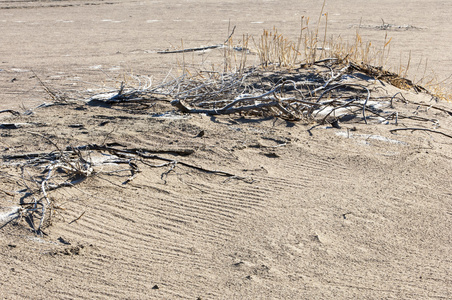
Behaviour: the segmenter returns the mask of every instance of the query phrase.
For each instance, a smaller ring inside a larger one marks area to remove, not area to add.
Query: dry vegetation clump
[[[223,71],[187,68],[183,57],[182,74],[154,88],[145,91],[150,98],[171,99],[174,106],[183,113],[203,113],[211,115],[241,113],[260,116],[270,116],[293,120],[325,123],[328,117],[353,119],[359,116],[362,122],[367,123],[369,119],[377,119],[381,122],[388,122],[397,116],[396,110],[390,110],[393,100],[401,97],[398,93],[387,97],[373,96],[376,82],[384,82],[403,90],[430,94],[433,99],[446,99],[446,94],[436,94],[406,78],[410,62],[404,67],[399,67],[398,72],[391,72],[384,67],[388,59],[391,40],[386,37],[381,48],[376,48],[369,42],[364,42],[357,31],[354,43],[346,43],[339,39],[327,39],[327,25],[321,39],[318,25],[313,31],[309,27],[309,18],[302,18],[299,37],[295,42],[286,38],[275,28],[271,31],[265,30],[258,39],[244,35],[236,45],[233,41],[234,29],[226,41],[222,44],[200,48],[184,49],[162,53],[182,53],[205,50],[214,47],[223,50]],[[106,101],[108,103],[114,102],[131,103],[127,96],[119,93]],[[257,55],[260,64],[249,66],[247,57]],[[328,16],[322,12],[318,22],[320,24],[324,15],[326,25]],[[135,93],[141,95],[143,90]],[[129,93],[134,93],[132,88]]]
[[[156,101],[170,101],[176,108],[185,113],[229,114],[242,112],[247,114],[273,116],[288,119],[314,121],[317,116],[316,111],[336,111],[337,107],[355,109],[362,111],[362,121],[367,123],[366,112],[386,118],[383,113],[367,105],[369,101],[377,100],[372,98],[372,82],[384,82],[403,90],[409,90],[419,93],[427,93],[435,100],[451,100],[450,94],[435,78],[427,80],[425,75],[416,83],[406,77],[411,63],[410,57],[406,65],[401,64],[395,72],[387,67],[391,41],[386,34],[381,48],[363,40],[358,29],[353,42],[344,41],[340,38],[327,38],[328,13],[324,13],[324,2],[315,28],[311,30],[309,18],[302,17],[299,35],[295,41],[286,38],[275,28],[263,31],[262,35],[257,38],[245,35],[234,43],[235,26],[230,32],[229,36],[223,43],[210,46],[158,52],[162,54],[182,54],[180,65],[181,74],[177,76],[168,75],[162,84],[154,87],[149,84],[142,85],[140,78],[138,88],[132,84],[126,86],[123,81],[118,92],[93,96],[89,101],[109,104],[127,104],[154,105]],[[185,53],[210,50],[221,49],[224,62],[220,68],[187,67]],[[251,56],[258,57],[259,63],[254,65],[249,63]],[[391,95],[388,99],[394,100],[396,95]],[[427,83],[422,87],[419,82]],[[324,23],[324,30],[319,27]]]

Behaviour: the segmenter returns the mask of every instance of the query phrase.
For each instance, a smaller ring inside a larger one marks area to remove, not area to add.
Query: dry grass
[[[411,51],[405,63],[400,56],[400,62],[398,67],[388,65],[392,39],[386,34],[380,46],[369,41],[364,41],[358,27],[353,42],[345,41],[340,37],[327,37],[328,21],[328,14],[323,12],[323,6],[316,27],[311,30],[308,18],[302,16],[299,37],[295,40],[290,40],[282,34],[275,27],[271,30],[265,30],[257,39],[247,36],[242,39],[242,49],[248,49],[248,42],[252,39],[254,48],[249,51],[242,51],[239,59],[237,59],[237,46],[233,46],[232,38],[225,49],[225,71],[244,70],[249,53],[257,53],[261,68],[268,69],[284,68],[291,69],[297,68],[301,65],[311,65],[318,61],[325,59],[335,59],[337,63],[346,65],[350,63],[362,66],[363,69],[372,69],[372,76],[392,79],[387,81],[402,89],[408,89],[416,86],[427,91],[439,99],[452,102],[452,91],[445,85],[448,79],[440,81],[433,71],[431,75],[427,75],[427,62],[424,70],[420,75],[420,79],[408,79],[408,72],[412,64]],[[320,26],[323,22],[325,31],[320,32]],[[377,75],[376,71],[382,73]]]

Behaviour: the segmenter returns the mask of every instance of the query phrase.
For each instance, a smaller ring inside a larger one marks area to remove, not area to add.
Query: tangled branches
[[[332,119],[352,119],[366,123],[373,119],[381,123],[397,118],[401,118],[393,108],[392,104],[397,95],[375,96],[377,89],[383,87],[378,83],[387,82],[391,84],[399,83],[398,88],[411,89],[416,92],[426,92],[423,88],[415,85],[410,81],[398,77],[394,74],[370,66],[351,63],[345,65],[334,58],[320,60],[311,64],[303,64],[298,69],[276,68],[272,70],[256,67],[236,72],[225,73],[208,71],[200,71],[194,76],[183,75],[156,87],[124,90],[123,86],[118,93],[102,101],[108,104],[133,103],[158,99],[168,101],[182,113],[202,113],[211,115],[230,114],[236,113],[266,117],[270,116],[290,120],[316,121],[322,124]],[[94,97],[98,102],[99,97]]]
[[[230,114],[240,112],[245,112],[258,115],[269,115],[290,120],[299,120],[303,118],[312,118],[314,111],[322,106],[321,99],[326,93],[343,86],[343,84],[330,87],[331,83],[339,78],[348,70],[348,66],[341,69],[329,79],[325,81],[322,77],[312,72],[301,73],[296,72],[276,73],[262,73],[255,69],[250,70],[239,78],[233,81],[234,77],[221,80],[222,84],[219,89],[200,94],[197,89],[192,89],[176,96],[172,104],[185,113],[204,113],[212,115],[221,114]],[[324,90],[320,97],[315,96]],[[205,89],[206,85],[198,85]]]
[[[58,189],[74,187],[89,178],[96,177],[106,180],[111,184],[118,185],[104,177],[110,175],[126,177],[121,186],[128,184],[141,172],[140,165],[155,168],[168,168],[162,174],[162,180],[179,165],[199,171],[229,178],[249,181],[244,177],[240,177],[224,171],[211,170],[172,158],[162,156],[162,154],[171,154],[171,156],[186,156],[191,154],[195,151],[191,149],[163,150],[154,150],[125,148],[115,143],[115,146],[90,144],[74,147],[69,146],[63,150],[45,136],[41,135],[53,144],[57,150],[49,153],[31,153],[3,156],[4,161],[6,165],[19,167],[21,171],[20,180],[24,189],[16,192],[22,195],[20,203],[5,215],[0,215],[0,229],[15,220],[25,219],[36,234],[44,234],[43,230],[51,224],[53,212],[57,207],[55,199],[49,193]],[[17,181],[20,179],[12,175],[7,175]],[[162,163],[154,164],[148,161],[159,161]],[[126,164],[126,168],[119,167]]]
[[[310,65],[303,65],[299,68],[294,70],[285,69],[277,71],[271,71],[253,68],[244,73],[224,74],[218,74],[211,75],[204,81],[190,81],[184,80],[176,87],[178,92],[171,95],[175,99],[171,103],[181,111],[185,113],[204,113],[210,115],[244,113],[261,116],[270,116],[290,120],[298,120],[317,121],[322,124],[331,119],[353,119],[358,118],[367,125],[369,119],[374,119],[379,123],[388,122],[396,117],[397,113],[392,106],[392,101],[398,95],[390,96],[373,96],[381,80],[391,83],[398,82],[404,82],[399,87],[405,89],[412,89],[416,92],[426,92],[422,87],[416,86],[409,81],[384,71],[377,77],[379,69],[373,68],[372,72],[368,71],[370,67],[349,63],[345,66],[338,63],[336,59],[325,59]]]

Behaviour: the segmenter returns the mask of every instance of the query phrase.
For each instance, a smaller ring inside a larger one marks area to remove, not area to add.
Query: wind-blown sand
[[[2,156],[55,150],[53,145],[32,131],[48,136],[60,146],[108,142],[135,148],[158,149],[193,149],[194,153],[177,159],[191,164],[235,174],[248,180],[229,179],[178,165],[171,173],[163,174],[167,169],[144,167],[131,182],[123,185],[124,178],[95,176],[74,187],[53,191],[51,195],[60,208],[43,236],[36,236],[24,220],[17,225],[13,222],[0,229],[0,296],[4,299],[91,299],[95,298],[148,299],[324,299],[376,298],[411,299],[450,298],[452,294],[452,179],[452,139],[446,136],[420,131],[388,131],[414,124],[412,120],[399,120],[399,124],[344,124],[340,130],[323,126],[308,132],[305,124],[270,118],[192,115],[178,117],[77,104],[70,107],[58,106],[36,109],[33,115],[16,117],[0,113],[1,123],[32,124],[15,129],[0,129],[0,152]],[[302,15],[310,16],[314,24],[320,10],[318,1],[149,1],[53,1],[27,2],[11,1],[0,3],[1,45],[0,110],[30,108],[49,100],[36,75],[49,87],[73,95],[85,96],[87,89],[116,86],[128,73],[152,75],[157,83],[181,63],[182,56],[156,54],[171,47],[196,47],[221,43],[228,35],[228,23],[237,26],[235,37],[245,33],[256,35],[275,26],[287,36],[297,37]],[[447,21],[452,12],[450,1],[385,1],[363,3],[359,1],[335,1],[326,5],[330,34],[352,38],[359,23],[362,37],[382,44],[386,31],[378,29],[383,19],[393,40],[391,64],[398,64],[400,50],[405,58],[411,49],[412,63],[410,77],[422,77],[423,65],[416,70],[421,56],[441,79],[451,75],[452,25]],[[6,220],[20,201],[21,170],[3,162],[0,169],[0,219]],[[433,128],[430,121],[421,126],[452,134],[451,115],[444,111],[399,101],[395,105],[401,114],[437,119],[441,127]],[[429,104],[451,111],[452,104],[432,102],[430,96],[403,91],[408,101]],[[186,62],[221,63],[217,51],[207,55],[185,54]],[[163,105],[155,111],[174,109]],[[388,86],[388,94],[399,90]]]

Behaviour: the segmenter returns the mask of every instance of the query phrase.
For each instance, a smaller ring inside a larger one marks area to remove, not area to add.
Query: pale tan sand
[[[78,110],[61,106],[37,110],[35,115],[13,119],[5,114],[0,115],[3,121],[34,123],[43,126],[10,130],[0,129],[0,155],[52,150],[53,146],[27,131],[36,131],[51,136],[63,146],[96,143],[110,133],[109,140],[132,147],[155,148],[174,147],[196,149],[194,154],[183,159],[187,162],[254,178],[254,183],[230,180],[180,167],[161,180],[162,169],[146,169],[125,187],[114,177],[111,182],[95,177],[76,188],[55,191],[52,195],[65,210],[58,210],[47,236],[36,237],[24,222],[17,226],[7,226],[0,230],[0,299],[307,299],[446,299],[452,296],[451,254],[452,174],[452,139],[440,135],[406,131],[390,134],[395,125],[347,125],[341,130],[317,128],[309,135],[307,126],[274,119],[254,121],[237,117],[209,117],[196,115],[181,119],[156,118],[124,111],[85,106]],[[155,52],[175,46],[195,47],[220,43],[227,35],[228,21],[237,26],[236,36],[246,33],[255,34],[275,26],[288,36],[297,37],[302,14],[316,19],[320,10],[318,1],[161,1],[144,2],[124,1],[80,1],[20,2],[12,1],[0,3],[1,44],[0,109],[32,107],[49,99],[30,70],[34,70],[48,86],[74,94],[103,85],[117,87],[115,80],[130,72],[164,78],[170,68],[177,68],[176,57]],[[452,12],[451,1],[386,1],[333,1],[326,6],[331,34],[352,38],[359,22],[366,26],[380,26],[383,18],[387,24],[410,25],[420,29],[391,30],[393,63],[398,63],[398,53],[412,51],[412,62],[429,57],[429,65],[442,77],[450,76],[452,27],[448,19]],[[20,202],[14,194],[17,179],[4,176],[5,172],[20,174],[20,170],[2,165],[0,172],[0,208],[3,216]],[[400,113],[411,114],[418,109],[420,115],[439,120],[441,132],[452,133],[451,118],[447,113],[399,102]],[[383,42],[385,32],[364,27],[361,35],[378,43]],[[418,102],[430,103],[430,96],[405,92],[405,97]],[[196,53],[185,56],[188,62],[203,59]],[[450,103],[434,103],[451,111]],[[276,141],[285,141],[287,146],[275,147]],[[206,59],[219,63],[214,53]],[[203,138],[194,138],[202,130],[206,131]],[[350,137],[346,128],[357,128]]]

